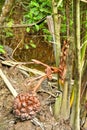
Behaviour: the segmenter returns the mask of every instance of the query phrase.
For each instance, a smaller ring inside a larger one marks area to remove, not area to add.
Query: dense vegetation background
[[[73,130],[80,130],[80,125],[81,115],[83,118],[84,113],[86,118],[87,112],[87,70],[87,34],[87,2],[84,0],[63,0],[65,1],[59,0],[31,0],[33,1],[27,0],[3,0],[1,1],[0,2],[0,14],[1,12],[0,19],[0,54],[5,54],[5,48],[7,49],[9,54],[11,58],[15,58],[19,60],[20,61],[28,61],[29,59],[23,57],[26,57],[26,55],[31,53],[31,50],[35,49],[39,52],[39,47],[37,47],[37,44],[41,42],[45,46],[46,50],[43,50],[41,54],[39,53],[37,54],[36,58],[40,56],[39,60],[43,61],[43,56],[49,57],[48,61],[44,60],[44,62],[48,64],[51,60],[56,62],[55,63],[56,68],[60,65],[61,61],[60,57],[61,57],[62,48],[64,44],[64,40],[65,42],[66,40],[69,45],[69,52],[66,60],[64,63],[67,69],[63,68],[66,70],[66,74],[64,76],[66,77],[64,83],[60,83],[60,78],[58,78],[59,85],[58,86],[58,90],[61,90],[61,84],[62,84],[63,88],[62,89],[62,96],[56,98],[54,110],[54,114],[55,118],[64,118],[64,120],[70,118],[70,123]],[[50,54],[45,53],[45,55],[41,55],[48,50],[50,45],[50,49],[52,52],[50,56],[48,55]],[[83,108],[81,104],[84,104],[84,112],[80,114],[80,112]],[[52,53],[54,55],[51,57]],[[34,58],[32,57],[32,55],[30,59]],[[73,84],[72,86],[72,82],[74,82]],[[11,52],[10,54],[9,51]],[[66,66],[65,64],[66,61]]]

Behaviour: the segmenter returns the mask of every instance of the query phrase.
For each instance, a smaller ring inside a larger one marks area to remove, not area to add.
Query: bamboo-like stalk
[[[69,45],[69,49],[68,54],[66,60],[66,71],[67,69],[66,74],[66,79],[64,83],[63,92],[63,96],[61,106],[61,110],[60,114],[61,112],[61,117],[65,118],[63,119],[68,119],[70,114],[70,97],[71,89],[70,91],[71,87],[71,81],[72,77],[71,79],[72,73],[72,69],[71,65],[72,67],[72,62],[71,57],[72,59],[71,54],[71,50],[70,35],[70,0],[65,0],[64,3],[65,7],[66,19],[66,24],[67,26],[66,27],[67,41]]]
[[[13,87],[9,80],[8,80],[6,76],[3,72],[1,68],[0,71],[0,75],[4,81],[7,87],[15,98],[18,94],[14,88]]]
[[[74,36],[75,52],[75,63],[74,70],[75,68],[74,73],[74,79],[75,77],[74,86],[74,101],[72,109],[71,120],[71,125],[73,130],[80,130],[80,99],[81,83],[81,64],[80,59],[81,61],[80,44],[80,0],[73,0],[73,14],[74,30]]]
[[[54,39],[53,37],[54,41],[54,54],[56,63],[56,67],[58,67],[60,62],[60,55],[61,51],[60,36],[60,32],[61,18],[58,13],[58,7],[59,7],[61,2],[63,1],[60,0],[57,4],[56,0],[52,0],[52,5],[53,15],[54,29]],[[60,96],[60,99],[58,96],[56,99],[54,107],[54,115],[56,119],[57,119],[60,113],[61,101],[61,97],[63,96]],[[58,89],[60,89],[59,82],[58,84]]]
[[[61,19],[59,15],[58,14],[57,4],[56,0],[52,0],[52,6],[53,12],[54,16],[53,14],[54,29],[54,36],[55,34],[54,39],[54,51],[55,55],[56,65],[58,67],[60,60],[61,44],[60,43],[60,29]]]

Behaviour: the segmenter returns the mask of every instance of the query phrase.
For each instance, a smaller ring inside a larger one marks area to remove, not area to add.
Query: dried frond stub
[[[29,92],[31,93],[22,93],[18,94],[14,101],[13,108],[13,112],[15,116],[16,117],[21,119],[22,120],[26,120],[30,119],[36,115],[36,114],[40,109],[40,102],[35,93],[33,92]]]

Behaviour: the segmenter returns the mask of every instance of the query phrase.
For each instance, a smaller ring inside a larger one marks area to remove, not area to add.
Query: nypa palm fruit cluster
[[[13,114],[14,112],[15,117],[22,119],[20,120],[24,120],[31,119],[34,115],[35,117],[35,115],[40,109],[40,104],[39,100],[34,92],[30,91],[32,92],[26,93],[22,93],[18,94],[14,101],[13,110]]]

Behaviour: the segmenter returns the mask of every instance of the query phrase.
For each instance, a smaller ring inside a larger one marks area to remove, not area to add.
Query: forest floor
[[[44,80],[37,92],[37,95],[39,99],[41,104],[41,108],[40,110],[33,119],[24,121],[22,121],[16,118],[13,113],[13,104],[14,98],[13,96],[8,89],[2,78],[0,76],[0,130],[41,130],[71,130],[71,128],[69,124],[69,120],[60,119],[56,121],[53,114],[54,105],[56,98],[56,96],[58,96],[57,84],[57,80],[53,79],[52,81]],[[37,74],[25,71],[21,71],[19,68],[20,65],[17,65],[13,67],[10,64],[8,67],[8,64],[3,64],[4,61],[2,59],[4,58],[1,58],[0,63],[0,67],[10,82],[17,92],[18,93],[25,92],[29,92],[30,89],[37,84],[37,81],[33,83],[30,85],[28,84],[30,80],[31,80],[38,76]],[[31,60],[33,58],[37,58],[38,56],[39,61],[41,58],[43,62],[48,64],[53,65],[54,64],[54,60],[52,56],[52,49],[48,47],[49,48],[45,51],[42,46],[41,45],[46,45],[41,43],[39,47],[36,48],[40,50],[36,50],[36,49],[29,51],[31,50],[24,51],[26,50],[16,51],[18,52],[16,57],[17,61],[22,61],[26,62]],[[41,66],[32,65],[27,67],[28,68],[30,67],[33,71],[33,68],[36,68],[36,70],[42,70],[39,72],[44,72],[43,67]],[[87,123],[85,123],[84,128],[82,126],[81,130],[87,130]],[[8,61],[8,59],[5,59],[5,61]],[[44,48],[47,48],[47,44],[46,46]],[[47,50],[51,50],[49,51],[47,53]],[[8,49],[8,48],[9,47],[5,48]],[[26,53],[26,54],[24,53],[25,51]],[[85,120],[84,118],[83,122]],[[26,55],[27,57],[24,56]],[[82,116],[85,117],[87,116]],[[32,52],[32,56],[31,54]],[[44,53],[44,57],[43,55]],[[10,60],[11,62],[11,59]]]
[[[69,120],[66,121],[62,119],[57,121],[55,119],[53,115],[53,108],[57,93],[58,93],[57,88],[56,81],[52,81],[50,82],[47,80],[43,81],[43,82],[38,91],[37,90],[37,95],[39,99],[41,104],[41,108],[40,110],[33,119],[24,121],[22,121],[18,119],[14,116],[12,111],[14,98],[13,96],[8,89],[2,78],[0,76],[0,130],[36,130],[71,130],[71,128],[69,124]],[[23,92],[29,92],[29,91],[31,88],[32,87],[28,85],[28,83],[30,80],[30,79],[34,78],[35,75],[29,76],[31,75],[26,75],[28,74],[21,71],[16,67],[9,67],[6,65],[0,64],[0,67],[3,71],[6,76],[9,80],[12,85],[18,93]],[[80,130],[87,130],[87,129],[83,128]],[[35,81],[34,85],[36,83]]]
[[[15,118],[12,112],[14,98],[12,94],[10,92],[6,86],[6,85],[1,77],[0,78],[0,130],[35,130],[71,130],[70,126],[69,125],[69,121],[59,120],[61,121],[56,121],[53,115],[53,107],[55,100],[55,98],[57,94],[57,89],[56,82],[50,82],[46,80],[43,82],[40,88],[37,92],[37,94],[39,98],[41,104],[41,108],[40,110],[34,118],[34,119],[24,121],[18,120],[20,119]],[[4,65],[0,64],[0,67],[11,83],[12,85],[18,93],[23,92],[28,92],[30,88],[29,87],[27,84],[27,82],[31,79],[29,78],[33,78],[20,71],[18,68],[14,67],[9,67],[6,65]]]

